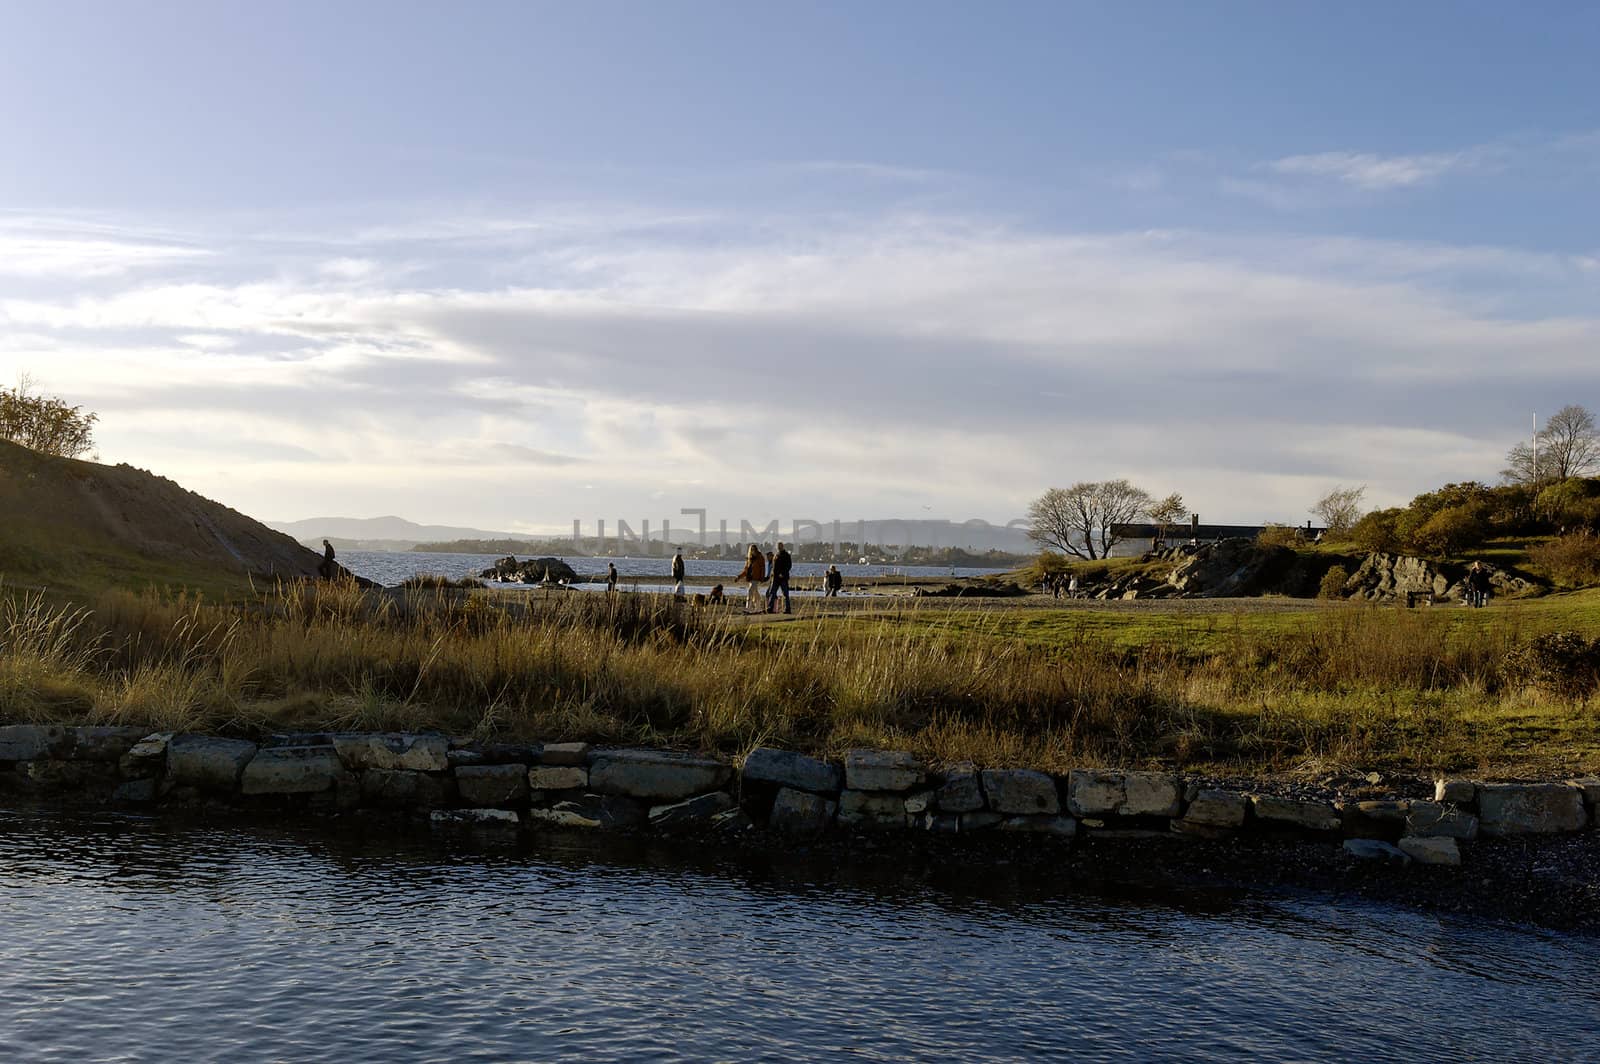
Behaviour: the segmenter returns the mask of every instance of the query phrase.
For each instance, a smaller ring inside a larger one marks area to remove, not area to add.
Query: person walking
[[[685,595],[685,563],[680,549],[674,556],[671,563],[671,575],[674,582],[674,594],[678,596]]]
[[[772,563],[772,578],[767,595],[767,613],[775,613],[777,596],[781,588],[784,599],[784,614],[792,613],[790,598],[789,578],[792,566],[791,556],[780,540],[777,544],[777,550]]]
[[[1074,573],[1069,577],[1068,588],[1068,595],[1069,599],[1077,599],[1079,590],[1078,576]]]
[[[614,562],[608,562],[608,570],[606,580],[606,589],[607,593],[612,593],[616,591],[619,575]]]
[[[1467,576],[1467,583],[1469,602],[1473,607],[1481,608],[1487,605],[1491,588],[1488,570],[1481,561],[1474,561],[1469,568]]]
[[[748,613],[759,612],[762,604],[760,590],[760,584],[766,579],[766,559],[757,545],[752,543],[747,551],[744,567],[735,579],[748,581],[746,608],[744,612]]]

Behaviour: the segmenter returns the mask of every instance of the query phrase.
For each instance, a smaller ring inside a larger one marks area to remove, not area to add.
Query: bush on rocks
[[[1319,585],[1318,598],[1327,600],[1342,598],[1345,584],[1349,578],[1349,574],[1345,566],[1336,564],[1330,567],[1323,576]]]

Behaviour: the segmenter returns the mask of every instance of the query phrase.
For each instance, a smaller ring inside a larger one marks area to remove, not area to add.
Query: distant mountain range
[[[326,517],[292,521],[270,521],[266,524],[312,546],[320,546],[321,539],[328,538],[338,549],[410,551],[418,544],[462,540],[506,540],[550,542],[567,538],[449,526],[420,524],[395,516],[368,518]],[[1037,550],[1023,531],[996,525],[984,527],[941,520],[917,519],[878,519],[862,522],[840,522],[840,541],[906,544],[934,547],[959,547],[976,551],[997,550],[1031,554]],[[673,539],[686,544],[695,540],[695,533],[675,525]],[[591,521],[584,526],[585,541],[592,552],[595,529]],[[831,522],[822,526],[820,537],[831,541],[833,532]],[[720,534],[715,527],[707,530],[707,544],[714,544]],[[648,541],[659,544],[662,538],[659,528],[652,528]],[[729,544],[739,540],[738,528],[729,528]],[[615,524],[607,522],[607,532],[615,544]],[[790,538],[790,528],[782,525],[778,538]],[[803,538],[808,541],[816,539],[816,530],[809,528]]]

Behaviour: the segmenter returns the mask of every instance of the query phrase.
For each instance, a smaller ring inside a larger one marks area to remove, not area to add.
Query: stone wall
[[[1057,839],[1300,835],[1323,838],[1357,856],[1405,863],[1460,864],[1463,846],[1482,836],[1567,833],[1600,826],[1600,778],[1527,784],[1440,779],[1433,800],[1329,802],[1207,787],[1174,774],[1083,769],[1059,776],[1036,771],[957,764],[935,770],[907,752],[856,750],[837,764],[777,749],[756,749],[740,763],[662,750],[594,748],[585,743],[479,744],[428,734],[318,734],[275,737],[265,742],[128,728],[0,725],[0,794],[101,801],[135,806],[194,805],[312,813],[380,809],[425,816],[440,826],[463,825],[512,830],[541,828],[747,831],[758,827],[802,840],[837,832],[1033,833]]]

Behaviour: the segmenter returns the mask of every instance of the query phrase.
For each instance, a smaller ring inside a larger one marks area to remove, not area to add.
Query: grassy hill
[[[137,587],[152,585],[186,588],[225,598],[247,589],[249,581],[315,576],[321,557],[284,534],[154,474],[124,465],[112,466],[47,456],[0,440],[0,584],[7,588],[42,588],[70,594],[92,593],[110,586]]]

